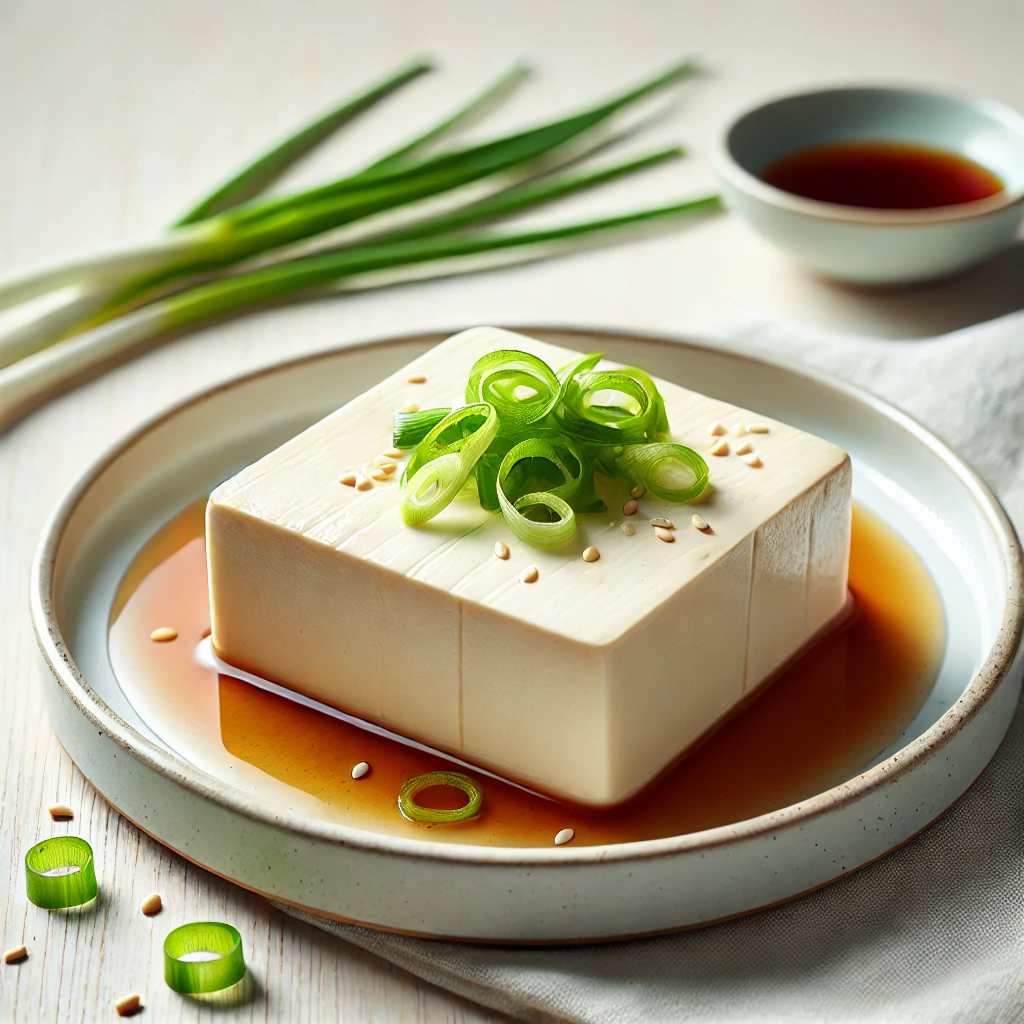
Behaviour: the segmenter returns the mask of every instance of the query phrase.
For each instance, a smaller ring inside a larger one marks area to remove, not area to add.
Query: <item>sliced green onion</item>
[[[644,486],[649,494],[665,501],[680,503],[691,501],[703,492],[708,483],[709,471],[706,461],[694,450],[676,443],[654,443],[625,446],[617,457],[626,475],[635,482]]]
[[[396,411],[394,419],[393,434],[393,443],[395,448],[402,450],[412,449],[418,446],[430,431],[446,416],[451,412],[451,408],[435,408],[414,412]]]
[[[546,418],[553,408],[560,391],[560,382],[552,369],[540,358],[529,353],[517,350],[495,350],[481,357],[471,369],[466,389],[466,402],[487,402],[497,410],[499,424],[497,433],[502,437],[513,437]]]
[[[42,841],[29,849],[25,856],[27,897],[33,904],[46,909],[63,909],[81,906],[96,898],[98,891],[92,847],[84,839],[70,836],[57,836]]]
[[[402,783],[398,797],[398,807],[404,817],[414,822],[435,823],[452,823],[471,819],[479,814],[483,800],[482,790],[471,778],[461,773],[438,771],[410,778]],[[416,797],[425,790],[437,786],[457,788],[466,794],[468,801],[463,807],[455,809],[436,809],[424,807],[416,802]]]
[[[240,933],[231,925],[215,922],[197,922],[180,926],[171,931],[164,940],[164,974],[167,985],[176,992],[187,994],[208,993],[223,990],[241,981],[246,972]]]
[[[403,522],[410,526],[420,525],[436,516],[453,501],[467,481],[476,464],[495,436],[498,426],[497,416],[493,407],[484,403],[475,403],[452,411],[432,428],[416,448],[402,477],[402,493],[399,509]]]
[[[566,432],[590,444],[599,445],[641,444],[652,440],[666,426],[663,399],[648,374],[633,369],[611,370],[592,370],[576,373],[566,384],[556,415]]]
[[[564,495],[574,493],[579,489],[586,467],[579,461],[575,470],[571,469],[551,441],[533,437],[515,445],[502,460],[497,477],[497,497],[503,517],[512,532],[524,542],[539,546],[551,546],[561,544],[572,538],[576,531],[576,514]],[[548,489],[527,491],[514,498],[509,497],[509,478],[528,460],[546,462],[561,474],[563,483]],[[545,509],[549,517],[548,522],[528,518],[525,512]]]

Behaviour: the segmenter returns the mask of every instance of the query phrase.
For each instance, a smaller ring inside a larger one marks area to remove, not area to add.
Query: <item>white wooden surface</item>
[[[891,337],[918,338],[995,316],[1024,305],[1024,247],[1016,246],[987,267],[953,281],[902,292],[871,294],[820,282],[799,272],[738,224],[723,216],[660,238],[546,265],[343,297],[238,321],[169,344],[49,406],[0,440],[0,936],[4,948],[26,942],[31,956],[21,966],[0,966],[0,1022],[112,1020],[114,997],[140,991],[151,1020],[381,1021],[480,1022],[498,1018],[273,912],[263,902],[170,856],[104,806],[53,739],[37,696],[38,658],[26,610],[27,573],[39,526],[59,494],[101,450],[150,413],[213,382],[288,355],[374,336],[479,323],[558,322],[683,331],[705,329],[736,313],[758,310]],[[707,142],[728,111],[754,97],[812,82],[873,78],[939,83],[1024,105],[1018,45],[1024,36],[1024,6],[1017,1],[809,0],[631,0],[526,0],[504,5],[480,0],[381,0],[369,6],[310,0],[71,4],[62,0],[0,0],[0,273],[156,231],[241,158],[381,70],[415,53],[435,53],[447,67],[344,135],[293,178],[311,183],[394,139],[456,100],[517,55],[534,58],[539,73],[501,116],[507,124],[575,106],[686,51],[704,55],[710,70],[650,137],[686,139],[694,155],[686,164],[584,201],[571,210],[606,209],[710,187]],[[163,986],[160,944],[169,926],[202,917],[232,921],[242,930],[253,979],[237,1006],[213,1007],[177,998]],[[35,839],[64,830],[87,836],[97,853],[103,898],[88,916],[48,914],[26,904],[20,857]],[[52,825],[43,807],[60,798],[79,811],[73,825]],[[137,913],[138,899],[157,888],[168,909],[152,921]]]

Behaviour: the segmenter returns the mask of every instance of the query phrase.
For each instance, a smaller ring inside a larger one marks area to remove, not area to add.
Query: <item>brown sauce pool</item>
[[[957,153],[901,142],[837,142],[798,150],[770,164],[761,174],[762,180],[785,191],[807,198],[842,205],[880,209],[925,209],[961,204],[987,198],[1002,191],[1005,185],[995,174],[976,162]]]
[[[668,837],[731,823],[792,804],[843,782],[900,737],[922,705],[936,678],[944,647],[944,620],[938,593],[923,564],[901,538],[873,514],[855,507],[850,577],[857,612],[842,629],[823,638],[697,750],[624,805],[604,812],[555,802],[483,775],[475,776],[485,795],[481,815],[470,822],[428,825],[406,821],[397,810],[397,795],[403,779],[452,766],[444,757],[418,751],[217,672],[201,663],[195,649],[210,628],[203,523],[204,501],[185,509],[147,544],[122,580],[111,614],[108,651],[120,685],[139,715],[165,742],[198,768],[270,803],[321,819],[401,836],[480,845],[549,847],[560,828],[574,828],[576,846]],[[173,642],[153,643],[148,634],[163,625],[179,631]],[[361,760],[371,764],[371,773],[356,782],[350,769]],[[436,806],[460,806],[461,798],[445,804],[442,790]]]

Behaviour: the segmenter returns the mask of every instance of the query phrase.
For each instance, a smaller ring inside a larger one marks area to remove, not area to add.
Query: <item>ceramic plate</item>
[[[200,771],[159,740],[159,723],[142,721],[117,685],[106,650],[107,625],[116,585],[141,546],[176,512],[234,472],[422,353],[443,336],[421,336],[374,343],[289,362],[200,394],[129,435],[85,474],[58,506],[43,535],[32,580],[32,615],[49,670],[44,686],[53,728],[72,758],[107,800],[145,831],[183,856],[247,888],[334,918],[412,934],[502,942],[587,941],[644,934],[703,924],[766,906],[820,886],[882,855],[930,824],[966,790],[989,761],[1009,725],[1021,686],[1022,552],[1007,518],[990,491],[971,470],[923,428],[886,404],[839,382],[685,341],[526,327],[525,332],[571,348],[606,351],[610,357],[829,438],[852,453],[856,500],[879,514],[913,546],[937,583],[947,620],[947,647],[935,685],[903,738],[844,784],[801,803],[735,824],[670,838],[611,845],[531,849],[433,844],[319,820],[294,808],[273,805]]]

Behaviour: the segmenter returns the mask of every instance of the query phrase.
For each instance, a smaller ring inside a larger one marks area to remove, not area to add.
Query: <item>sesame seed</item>
[[[353,780],[359,780],[366,776],[371,770],[369,763],[362,761],[354,765],[351,771],[351,776]]]
[[[405,403],[401,408],[400,411],[406,413],[413,413],[417,412],[421,409],[418,404],[410,401]]]
[[[4,963],[11,964],[19,963],[27,958],[27,948],[24,944],[7,950],[3,954]]]
[[[115,1009],[119,1016],[133,1016],[141,1007],[141,997],[137,994],[131,994],[122,997],[115,1002]]]
[[[153,916],[159,913],[162,909],[162,899],[159,893],[153,892],[143,899],[140,904],[140,910],[143,915],[148,916]]]
[[[709,449],[709,453],[714,456],[721,456],[728,455],[729,451],[729,446],[724,438],[718,441]]]
[[[396,448],[392,448],[385,451],[382,455],[386,458],[393,459],[400,459],[405,455],[402,451]]]
[[[66,804],[57,802],[59,803],[53,803],[47,806],[47,810],[52,820],[58,821],[74,820],[74,810]]]
[[[421,384],[425,383],[427,379],[424,374],[419,373],[417,374],[412,374],[407,376],[406,381],[411,384]]]
[[[522,571],[520,575],[520,580],[524,583],[532,583],[537,581],[539,577],[539,570],[534,566],[529,566]]]
[[[673,543],[675,540],[675,533],[671,530],[659,527],[655,527],[655,535],[661,540],[667,543]]]
[[[650,524],[655,527],[659,527],[670,530],[675,529],[674,523],[667,519],[658,517],[650,520]]]
[[[691,516],[691,522],[694,527],[701,531],[708,531],[710,528],[708,523],[699,515],[695,514]]]
[[[360,491],[366,491],[370,489],[374,486],[372,480],[360,474],[357,478],[355,485],[356,489]]]
[[[709,555],[709,550],[707,546],[701,545],[691,550],[688,555],[697,560],[705,560]]]
[[[583,561],[590,563],[595,562],[600,559],[600,554],[597,548],[593,546],[589,546],[583,551],[582,555]]]
[[[347,473],[339,478],[340,483],[346,486],[355,487],[357,480],[357,474],[353,473]]]
[[[743,457],[743,461],[749,466],[753,468],[758,468],[762,466],[762,463],[757,454],[753,452]]]
[[[494,553],[496,557],[502,560],[507,560],[510,556],[510,549],[503,541],[497,541],[494,546]]]
[[[646,492],[646,488],[643,484],[638,484],[631,489],[630,493],[632,498],[638,499],[643,497]]]
[[[573,828],[563,828],[554,836],[554,845],[564,845],[572,841],[575,835]]]
[[[623,506],[622,511],[625,516],[633,516],[637,511],[639,506],[636,499],[629,499]]]
[[[749,441],[745,441],[736,447],[735,452],[737,455],[742,456],[748,454],[753,451],[753,448]]]
[[[769,432],[769,428],[766,424],[760,423],[752,423],[747,425],[747,432],[755,434],[765,434]]]
[[[155,628],[150,634],[150,639],[155,642],[169,642],[175,640],[178,635],[177,630],[172,627],[166,626]]]
[[[636,532],[636,528],[634,524],[630,522],[623,522],[619,528],[621,533],[626,536],[633,536]]]
[[[716,421],[710,424],[707,429],[708,434],[712,436],[719,436],[725,434],[726,429],[722,423]]]
[[[387,481],[391,478],[391,474],[382,468],[374,471],[370,474],[373,479],[379,481]]]
[[[744,425],[740,424],[735,427],[734,432],[735,437],[741,437],[747,434],[747,429]]]
[[[392,462],[384,462],[379,465],[379,470],[390,476],[396,471],[398,467],[396,463]]]

